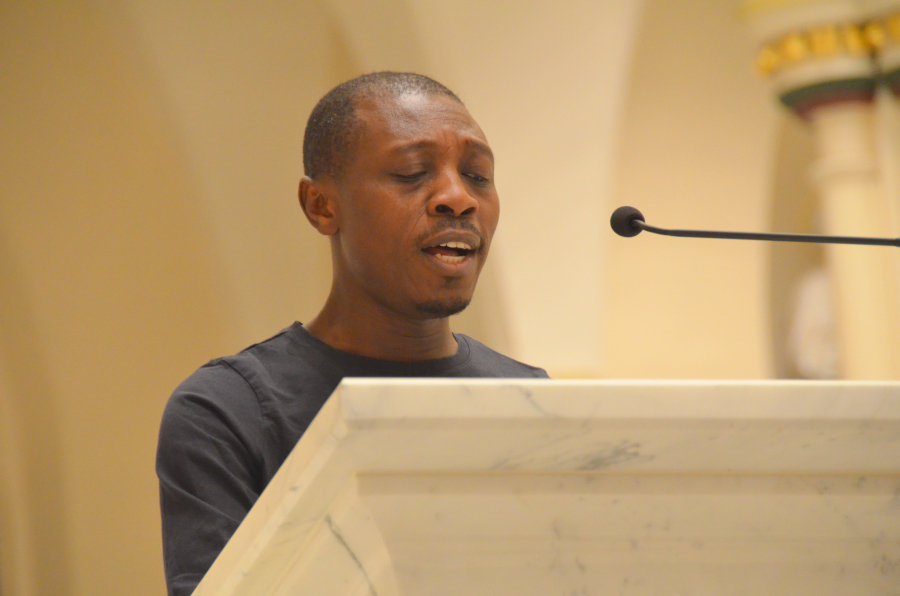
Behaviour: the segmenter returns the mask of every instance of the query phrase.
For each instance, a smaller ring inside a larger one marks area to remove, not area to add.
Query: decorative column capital
[[[878,59],[884,83],[891,89],[895,96],[900,97],[900,7],[894,12],[887,15],[878,21],[882,43],[878,52]]]
[[[862,58],[870,56],[876,48],[871,39],[878,37],[867,28],[854,23],[820,25],[805,29],[791,31],[765,44],[760,48],[757,58],[757,67],[760,73],[766,76],[772,76],[779,71],[805,63],[834,59],[843,57]]]
[[[756,63],[759,72],[772,80],[782,103],[805,118],[816,108],[824,105],[853,101],[872,101],[878,81],[883,79],[896,92],[900,92],[900,1],[876,2],[865,12],[855,3],[848,0],[788,0],[761,2],[745,2],[744,11],[761,44]]]

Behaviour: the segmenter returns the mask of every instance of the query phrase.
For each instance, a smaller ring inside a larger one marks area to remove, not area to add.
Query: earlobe
[[[334,199],[334,190],[333,185],[326,182],[313,180],[306,175],[300,180],[299,195],[299,202],[304,213],[311,225],[321,234],[331,236],[337,233],[339,229],[337,218],[337,205]]]

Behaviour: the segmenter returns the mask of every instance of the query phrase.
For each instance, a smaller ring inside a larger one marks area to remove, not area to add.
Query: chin
[[[417,304],[416,308],[418,312],[430,318],[446,318],[461,312],[469,305],[471,298],[455,298],[457,299],[438,300]]]

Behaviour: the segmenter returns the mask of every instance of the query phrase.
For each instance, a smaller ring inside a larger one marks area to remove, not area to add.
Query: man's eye
[[[426,172],[415,172],[413,173],[394,173],[393,176],[398,180],[402,182],[415,182],[421,180],[424,176]]]
[[[470,179],[474,182],[481,185],[489,183],[489,179],[485,177],[475,173],[466,173],[465,176]]]

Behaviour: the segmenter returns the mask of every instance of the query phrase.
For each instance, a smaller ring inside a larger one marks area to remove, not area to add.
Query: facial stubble
[[[436,319],[445,318],[455,315],[463,311],[469,304],[472,299],[462,298],[454,300],[445,300],[447,301],[436,300],[418,304],[416,306],[417,311],[420,313]]]

